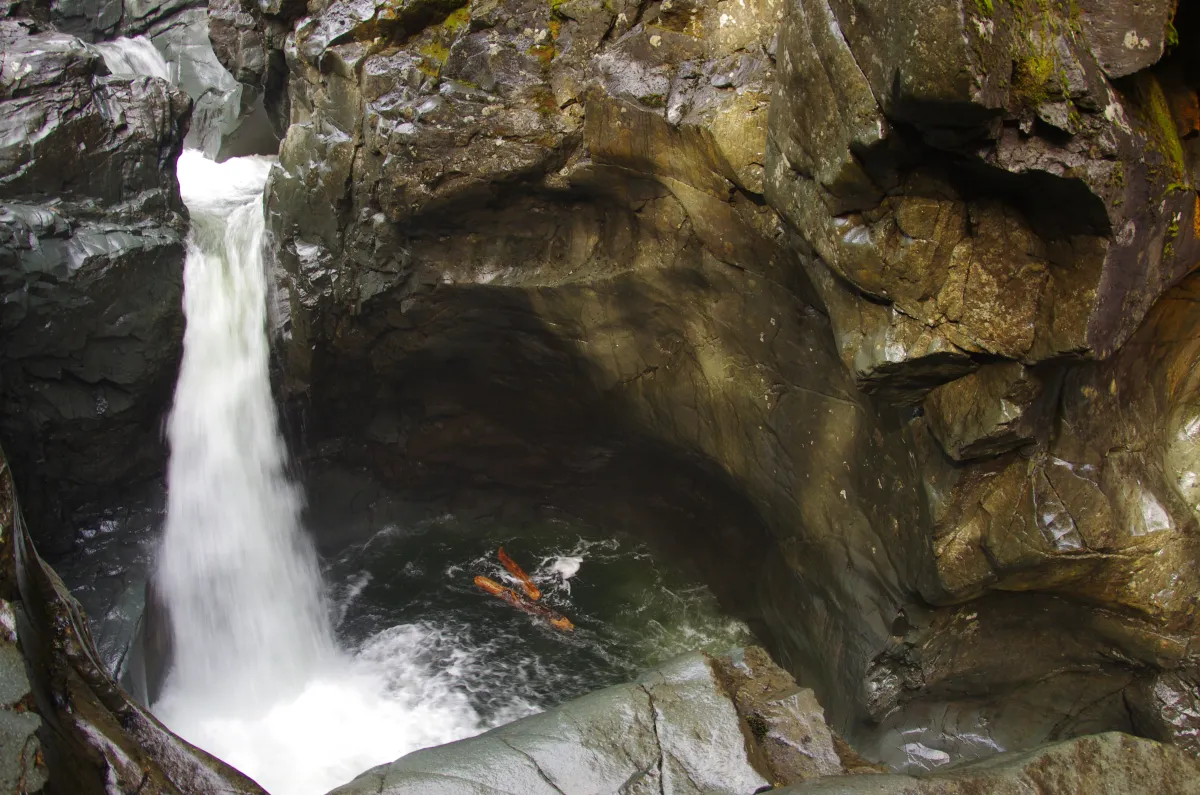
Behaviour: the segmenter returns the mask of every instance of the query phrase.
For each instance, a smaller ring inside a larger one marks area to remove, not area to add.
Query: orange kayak
[[[503,566],[515,577],[520,581],[522,588],[530,599],[537,602],[541,597],[540,591],[526,572],[500,547],[498,551],[498,557]]]
[[[562,631],[570,631],[574,629],[573,623],[567,618],[544,606],[529,601],[511,589],[483,576],[475,576],[474,582],[476,586],[501,599],[512,606],[526,612],[546,619],[552,626]]]

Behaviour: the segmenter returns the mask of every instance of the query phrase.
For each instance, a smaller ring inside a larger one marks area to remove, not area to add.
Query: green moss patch
[[[1165,160],[1170,173],[1168,183],[1181,184],[1185,182],[1186,162],[1183,147],[1178,135],[1177,126],[1165,93],[1159,81],[1152,73],[1144,72],[1137,75],[1133,95],[1137,115],[1149,143]]]

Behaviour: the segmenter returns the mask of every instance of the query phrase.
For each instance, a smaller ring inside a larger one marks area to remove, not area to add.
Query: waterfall
[[[97,43],[92,46],[103,58],[111,73],[118,76],[131,75],[139,75],[156,77],[171,81],[170,67],[160,53],[144,35],[129,39],[118,39],[114,41]]]
[[[157,574],[173,628],[175,660],[164,690],[163,705],[170,705],[176,693],[205,692],[248,708],[298,688],[333,656],[334,642],[323,603],[317,560],[300,526],[301,496],[285,474],[285,453],[270,389],[266,329],[266,280],[261,254],[263,231],[262,193],[271,164],[265,157],[234,158],[220,165],[189,149],[180,156],[178,171],[182,195],[193,219],[185,270],[185,312],[187,319],[183,359],[168,428],[170,447],[167,521]]]
[[[202,8],[183,12],[182,18],[198,15],[157,34],[153,42],[145,37],[124,38],[88,45],[102,56],[111,73],[116,76],[149,76],[163,78],[186,92],[193,101],[191,125],[184,146],[201,150],[209,157],[216,157],[229,137],[234,135],[243,121],[242,86],[219,62],[209,42],[207,18]]]
[[[190,149],[177,162],[181,194],[191,216],[184,277],[186,326],[183,358],[167,431],[170,444],[167,518],[155,575],[172,630],[172,665],[153,711],[171,730],[244,771],[275,795],[318,795],[367,769],[419,748],[458,739],[480,731],[478,716],[450,681],[421,661],[419,629],[379,634],[353,655],[337,647],[324,600],[316,555],[301,526],[302,494],[286,473],[286,453],[269,384],[263,193],[274,158],[236,157],[219,164]],[[113,73],[167,75],[167,66],[148,41],[123,39],[98,46]]]

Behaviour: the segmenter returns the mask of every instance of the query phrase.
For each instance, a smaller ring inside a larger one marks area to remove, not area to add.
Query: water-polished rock
[[[9,4],[15,13],[10,13],[5,16],[29,17],[51,25],[65,34],[88,42],[105,41],[116,37],[141,35],[163,30],[179,24],[178,15],[187,10],[204,7],[204,0],[18,0]]]
[[[170,393],[180,349],[183,322],[181,302],[185,217],[173,168],[188,126],[189,101],[164,81],[149,77],[111,77],[99,56],[77,39],[22,20],[0,20],[0,293],[3,303],[0,343],[0,433],[20,466],[26,498],[39,522],[39,539],[47,551],[63,550],[71,537],[52,511],[68,509],[114,485],[154,473],[164,461],[158,423]]]
[[[687,654],[655,669],[631,683],[601,690],[547,711],[465,740],[416,752],[371,770],[330,795],[388,795],[415,794],[492,795],[509,791],[539,795],[629,794],[696,795],[703,793],[749,795],[769,787],[847,771],[811,690],[797,688],[792,678],[776,667],[761,649],[750,648],[716,660],[699,653]],[[851,754],[849,766],[858,764]]]
[[[837,728],[888,763],[912,770],[1080,734],[1136,728],[1122,698],[1162,674],[1189,671],[1186,587],[1167,587],[1175,566],[1190,583],[1188,523],[1154,487],[1142,512],[1143,465],[1100,485],[1066,448],[1070,378],[1088,357],[1115,357],[1155,300],[1195,262],[1195,193],[1163,73],[1140,73],[1115,86],[1065,7],[1020,20],[1009,3],[905,3],[883,10],[845,2],[622,4],[503,2],[330,2],[295,11],[224,2],[223,58],[254,80],[271,59],[286,61],[291,124],[266,196],[288,311],[281,314],[285,389],[303,403],[307,426],[328,438],[365,433],[370,417],[404,416],[406,430],[377,452],[379,467],[459,466],[471,476],[510,484],[515,464],[547,453],[533,437],[561,442],[586,426],[646,437],[700,459],[729,478],[772,534],[771,564],[744,586],[781,657],[823,698]],[[1118,434],[1130,422],[1108,411],[1102,433]],[[1155,503],[1172,516],[1174,533],[1140,533],[1163,525]],[[1136,523],[1114,530],[1116,505]]]

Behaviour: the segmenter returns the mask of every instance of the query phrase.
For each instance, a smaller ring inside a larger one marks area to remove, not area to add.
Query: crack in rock
[[[521,755],[530,761],[541,778],[556,792],[562,795],[567,795],[551,779],[543,769],[538,761],[529,753],[515,746],[504,737],[497,737],[498,740],[508,748]]]
[[[655,744],[658,751],[658,766],[659,780],[658,784],[660,795],[667,795],[665,788],[665,758],[666,754],[660,734],[657,703],[654,695],[648,686],[639,684],[640,688],[646,693],[649,701]]]

